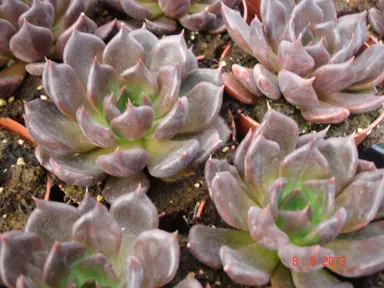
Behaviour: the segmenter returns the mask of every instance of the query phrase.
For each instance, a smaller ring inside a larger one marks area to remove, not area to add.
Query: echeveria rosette
[[[375,7],[370,8],[368,12],[368,17],[369,21],[372,26],[373,30],[377,33],[382,37],[384,36],[384,1],[382,0],[378,0],[377,3],[377,8]]]
[[[314,134],[299,136],[298,126],[291,118],[270,109],[265,116],[261,125],[255,132],[250,131],[238,147],[234,156],[234,166],[223,160],[209,159],[206,164],[205,176],[211,197],[222,219],[233,228],[213,228],[201,225],[193,226],[190,232],[188,246],[194,256],[202,262],[214,268],[224,267],[224,271],[236,282],[245,285],[262,286],[271,281],[273,287],[309,287],[313,288],[328,287],[353,287],[348,283],[342,283],[325,269],[322,270],[325,257],[333,257],[332,265],[326,267],[332,271],[346,277],[357,277],[374,273],[384,268],[384,221],[370,222],[383,216],[384,170],[377,170],[373,163],[358,159],[357,149],[355,146],[353,136],[324,139],[327,129]]]
[[[138,21],[131,23],[133,27],[137,25],[137,22],[145,21],[147,27],[150,31],[159,35],[168,34],[176,31],[177,27],[177,21],[185,28],[192,31],[206,31],[212,33],[218,33],[223,32],[225,28],[221,14],[221,2],[232,8],[239,0],[180,0],[176,1],[172,0],[113,0],[104,2],[118,10],[125,13],[133,19]]]
[[[219,115],[222,102],[223,88],[220,70],[199,69],[196,58],[186,45],[183,34],[165,37],[160,40],[145,28],[129,32],[124,24],[117,35],[106,45],[97,37],[91,34],[74,31],[64,50],[64,64],[58,64],[51,61],[47,61],[43,75],[43,83],[51,101],[38,99],[25,104],[25,120],[26,126],[33,139],[39,144],[36,154],[41,164],[60,178],[71,184],[86,186],[93,185],[111,175],[107,182],[107,190],[114,191],[122,189],[109,189],[109,187],[136,187],[140,182],[143,187],[147,187],[148,182],[142,170],[146,167],[152,176],[160,178],[172,177],[188,168],[194,167],[205,162],[229,137],[231,131]],[[105,199],[110,202],[115,197],[106,192]]]
[[[22,82],[26,73],[25,69],[26,63],[31,63],[38,62],[46,56],[57,58],[61,58],[63,49],[73,29],[77,29],[85,32],[94,33],[97,27],[95,23],[84,14],[91,15],[96,7],[96,0],[45,0],[33,0],[31,7],[20,0],[2,0],[0,6],[0,98],[5,98],[10,96]],[[33,72],[40,69],[34,63],[27,66],[28,71]]]
[[[168,233],[158,229],[159,222],[157,209],[146,195],[145,191],[139,188],[134,192],[119,196],[109,210],[87,193],[83,200],[77,208],[63,203],[40,200],[36,200],[36,208],[29,217],[24,231],[13,231],[2,234],[0,244],[0,280],[6,287],[29,288],[35,287],[50,288],[84,287],[84,283],[97,283],[95,287],[160,287],[171,281],[178,268],[180,251],[177,233]],[[183,287],[199,287],[200,283],[188,280]]]
[[[236,12],[223,5],[222,12],[227,31],[240,48],[257,59],[259,63],[252,69],[234,64],[232,68],[232,74],[225,74],[226,86],[245,88],[253,102],[264,93],[269,99],[277,100],[283,95],[286,100],[300,109],[303,116],[307,121],[322,123],[339,123],[345,120],[351,114],[358,114],[367,112],[377,109],[384,101],[384,97],[377,96],[375,88],[384,78],[384,47],[381,43],[370,46],[362,54],[357,55],[367,36],[366,11],[359,14],[351,14],[338,18],[332,0],[304,0],[300,1],[288,0],[261,0],[261,16],[263,23],[256,17],[249,26]]]

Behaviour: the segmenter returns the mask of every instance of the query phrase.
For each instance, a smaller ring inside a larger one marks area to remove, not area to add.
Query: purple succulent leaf
[[[186,14],[179,18],[179,21],[182,26],[189,30],[194,31],[198,31],[207,30],[213,28],[215,24],[217,17],[215,14],[211,13],[207,9],[200,12],[195,13],[191,14]]]
[[[211,182],[211,197],[221,218],[229,225],[235,228],[247,231],[248,227],[247,214],[250,207],[256,205],[254,201],[243,191],[240,184],[230,172],[226,171],[222,172],[218,172]]]
[[[289,239],[287,235],[276,226],[275,221],[276,220],[272,214],[270,203],[265,208],[261,209],[261,208],[255,206],[250,208],[248,212],[248,217],[249,227],[250,233],[253,239],[257,241],[258,244],[267,249],[273,250],[277,250],[281,246],[283,246],[289,243]]]
[[[13,25],[8,21],[0,18],[0,28],[2,32],[1,31],[0,38],[0,51],[3,52],[11,52],[9,45],[12,37],[17,31]]]
[[[214,85],[208,82],[201,82],[188,92],[186,96],[188,100],[188,116],[185,124],[179,134],[187,134],[200,132],[210,126],[218,115],[220,111],[222,103],[223,98],[224,86],[220,87]]]
[[[35,281],[41,281],[42,269],[48,253],[45,249],[38,235],[34,233],[27,233],[19,231],[11,231],[1,235],[0,268],[0,273],[2,280],[7,287],[16,287],[16,284],[20,275],[23,275],[29,277]]]
[[[138,172],[137,174],[127,177],[114,177],[110,176],[107,181],[102,193],[103,198],[108,202],[112,203],[120,196],[134,191],[140,186],[142,190],[146,192],[149,188],[150,184],[149,180],[146,174],[142,172]]]
[[[229,8],[224,4],[222,4],[221,12],[223,17],[224,23],[230,36],[240,48],[248,54],[253,55],[250,41],[249,36],[252,30],[244,20],[239,13]]]
[[[285,177],[289,183],[294,184],[298,184],[311,179],[319,179],[323,178],[327,176],[329,172],[329,166],[327,160],[319,151],[316,144],[316,140],[312,140],[312,141],[297,149],[285,157],[280,164],[280,177]]]
[[[38,62],[34,63],[30,63],[25,66],[25,68],[29,74],[36,76],[42,76],[45,66],[46,63],[42,62]]]
[[[109,123],[114,119],[118,117],[122,114],[115,104],[114,95],[112,92],[111,94],[103,99],[103,113],[106,121]]]
[[[173,138],[184,126],[186,122],[188,115],[188,98],[184,97],[180,97],[176,102],[172,108],[165,117],[160,119],[153,133],[153,138],[159,140],[167,140]]]
[[[379,170],[376,172],[363,172],[355,176],[351,183],[335,198],[335,207],[344,207],[348,214],[348,216],[342,232],[345,233],[354,231],[364,227],[370,223],[374,218],[379,209],[383,199],[384,193],[384,174]],[[359,206],[355,204],[359,202]]]
[[[299,130],[298,126],[295,121],[288,117],[271,109],[270,108],[264,116],[261,126],[258,129],[255,135],[262,134],[268,140],[273,141],[278,143],[283,157],[295,150],[296,144],[298,138]]]
[[[304,77],[310,73],[313,69],[315,65],[315,61],[306,51],[302,43],[302,34],[300,34],[298,38],[294,42],[282,41],[279,46],[278,52],[279,62],[279,67],[283,70],[287,70],[296,74],[301,77]]]
[[[115,138],[113,134],[110,129],[96,122],[86,111],[84,107],[83,108],[79,108],[76,114],[76,117],[81,130],[90,143],[103,148],[111,148],[116,146]]]
[[[259,203],[263,203],[268,187],[278,178],[279,170],[279,166],[281,159],[281,153],[279,145],[276,142],[265,139],[262,133],[261,133],[254,137],[244,159],[245,178],[252,191],[253,197]]]
[[[280,262],[275,269],[271,277],[271,283],[272,287],[277,288],[296,288],[295,284],[293,282],[291,274],[291,271],[287,268]]]
[[[36,288],[36,285],[31,278],[27,277],[23,276],[25,275],[20,275],[17,280],[16,284],[16,288]]]
[[[45,0],[45,2],[48,2],[52,4],[55,10],[55,16],[57,17],[62,15],[68,7],[69,5],[70,0],[61,0],[63,1],[57,0]]]
[[[288,19],[287,20],[288,15],[285,7],[279,0],[273,0],[269,1],[261,1],[261,5],[263,5],[261,9],[262,13],[261,17],[263,21],[264,28],[265,34],[269,41],[268,41],[272,47],[272,49],[276,50],[280,43],[280,36],[284,29],[286,23]]]
[[[153,3],[149,2],[150,3],[145,3],[144,1],[136,0],[127,0],[125,1],[120,1],[120,3],[125,12],[126,13],[131,17],[135,19],[142,20],[146,19],[157,18],[158,14],[161,14],[162,12],[160,8],[157,3]]]
[[[21,15],[29,9],[30,7],[22,1],[10,0],[6,0],[8,1],[3,1],[0,5],[0,18],[4,19],[10,22],[13,26],[17,28],[18,26],[18,20],[20,16]]]
[[[9,67],[7,67],[3,68],[0,72],[0,98],[4,99],[5,98],[6,99],[12,95],[17,89],[23,81],[26,74],[25,65],[26,64],[20,61],[17,61],[16,63]]]
[[[43,84],[50,97],[60,111],[65,115],[72,120],[76,120],[76,113],[79,108],[84,107],[89,111],[92,111],[88,104],[86,92],[78,78],[74,69],[69,64],[58,64],[52,61],[48,60],[44,69],[43,76]]]
[[[144,271],[143,284],[144,287],[160,287],[170,282],[175,275],[179,264],[180,249],[179,246],[177,232],[172,234],[158,229],[154,229],[141,233],[138,237],[133,248],[133,254],[139,261],[142,265]]]
[[[237,147],[234,154],[233,159],[234,166],[235,166],[239,174],[244,178],[245,176],[245,157],[248,151],[248,150],[252,143],[255,133],[254,131],[250,129],[243,140],[240,143]]]
[[[319,102],[316,92],[313,87],[314,78],[305,79],[287,70],[281,70],[278,75],[278,81],[280,90],[284,97],[290,104],[301,107],[315,107]]]
[[[159,222],[158,211],[152,202],[146,195],[146,190],[140,186],[134,191],[130,191],[126,190],[126,192],[132,192],[124,194],[116,199],[111,206],[110,212],[112,216],[120,226],[122,235],[121,244],[116,267],[118,271],[122,270],[127,257],[131,252],[136,240],[142,232],[158,228]]]
[[[371,25],[375,32],[382,36],[384,35],[384,17],[383,12],[375,7],[373,7],[368,10],[368,18]]]
[[[31,24],[24,18],[24,23],[18,32],[14,35],[10,41],[10,48],[13,54],[19,59],[25,62],[34,62],[38,61],[46,55],[48,54],[54,41],[54,38],[51,30],[47,28],[38,26]],[[25,49],[26,46],[29,49]]]
[[[312,141],[313,140],[317,140],[318,144],[322,143],[330,127],[331,126],[327,126],[326,128],[318,132],[314,133],[309,133],[301,135],[298,139],[297,142],[296,148],[299,148]]]
[[[337,21],[335,17],[333,20],[315,25],[311,25],[311,30],[315,37],[317,41],[321,41],[322,38],[326,39],[327,47],[327,49],[331,55],[337,52],[341,47],[341,42],[339,30],[337,28]]]
[[[331,94],[325,94],[322,96],[322,100],[333,106],[340,107],[344,108],[349,110],[351,114],[359,114],[369,112],[378,109],[384,102],[384,97],[375,95],[376,93],[373,91],[368,91],[370,92],[362,93],[336,92]]]
[[[292,277],[295,285],[297,285],[293,287],[302,288],[321,288],[325,287],[340,288],[353,288],[352,284],[348,282],[342,282],[335,277],[324,269],[320,269],[312,272],[303,273],[292,271]]]
[[[50,28],[51,28],[54,21],[54,8],[51,3],[42,1],[40,0],[34,0],[32,5],[30,9],[29,9],[21,15],[20,16],[18,20],[18,27],[22,27],[25,18],[30,24],[43,27]]]
[[[307,233],[313,228],[312,219],[312,209],[310,204],[307,204],[303,209],[293,210],[279,210],[278,215],[277,221],[279,224],[279,228],[291,237],[298,238]]]
[[[90,150],[94,147],[83,135],[76,122],[71,121],[58,110],[55,105],[47,101],[38,99],[25,104],[25,108],[26,126],[33,139],[41,145],[45,149],[51,152],[59,154],[66,154],[82,152]]]
[[[307,246],[296,246],[292,244],[288,244],[278,246],[278,254],[280,259],[282,263],[292,271],[297,272],[302,272],[306,273],[315,271],[323,268],[322,261],[316,261],[316,263],[312,263],[314,258],[317,259],[324,259],[324,257],[334,257],[334,253],[332,250],[319,246],[321,245]],[[296,264],[292,259],[296,258],[298,260]]]
[[[188,247],[191,253],[201,262],[213,268],[222,268],[223,266],[220,257],[220,248],[224,245],[236,250],[242,247],[255,244],[254,240],[250,236],[248,232],[231,229],[219,228],[213,228],[201,225],[195,225],[190,229],[188,239]]]
[[[348,43],[349,40],[353,38],[352,35],[354,35],[353,54],[357,53],[360,48],[364,43],[366,39],[367,35],[367,27],[366,20],[367,12],[366,10],[358,14],[352,14],[343,16],[338,19],[337,28],[339,29],[340,35],[341,43]]]
[[[314,69],[316,69],[321,66],[324,65],[329,62],[329,60],[331,57],[326,47],[326,39],[324,36],[317,44],[306,46],[305,47],[306,52],[312,57],[315,62]]]
[[[94,209],[95,205],[96,207],[97,202],[96,198],[92,196],[92,194],[86,188],[86,192],[84,197],[77,208],[82,215],[87,213]]]
[[[209,82],[219,87],[223,85],[221,68],[216,69],[211,69],[203,68],[199,69],[191,70],[187,75],[186,80],[185,78],[181,84],[179,95],[187,95],[188,92],[192,90],[195,86],[202,82]]]
[[[98,37],[104,41],[108,39],[113,33],[116,30],[114,29],[118,29],[118,23],[116,17],[115,19],[100,26],[95,28],[94,34]]]
[[[100,168],[96,165],[96,160],[99,155],[105,153],[105,151],[101,149],[96,149],[88,152],[82,153],[79,155],[52,155],[49,159],[49,166],[54,174],[64,181],[70,184],[84,186],[89,186],[94,185],[103,180],[107,177],[107,174]]]
[[[106,286],[100,286],[96,284],[97,288],[111,287],[111,284],[118,284],[118,277],[112,265],[106,256],[100,253],[98,254],[89,256],[81,261],[77,264],[77,269],[79,269],[83,275],[87,276],[92,274],[92,276],[97,275],[97,278],[103,280],[103,284],[106,284]]]
[[[377,170],[376,166],[374,162],[371,162],[366,160],[358,159],[357,167],[356,171],[356,175],[357,174],[364,172],[371,171],[375,171]]]
[[[323,22],[326,22],[331,21],[337,18],[337,15],[336,10],[334,4],[332,0],[315,0],[316,4],[322,9],[323,13]]]
[[[278,215],[278,204],[280,197],[282,194],[284,190],[284,188],[287,182],[287,180],[283,178],[278,178],[274,183],[270,185],[263,202],[264,206],[264,207],[268,205],[270,206],[270,211],[273,218],[276,219]]]
[[[295,19],[294,22],[295,35],[298,35],[303,32],[303,31],[308,24],[315,25],[324,22],[324,14],[322,9],[316,4],[315,0],[305,0],[298,3],[294,8],[292,12],[291,17]]]
[[[260,286],[265,285],[269,282],[274,269],[279,261],[276,252],[264,248],[253,242],[251,245],[245,246],[235,250],[225,245],[221,246],[220,251],[220,257],[225,271],[232,280],[242,285]]]
[[[172,33],[176,31],[177,29],[177,23],[175,20],[171,19],[164,15],[163,15],[158,18],[152,21],[147,19],[145,21],[146,26],[148,30],[157,35],[167,35]]]
[[[174,288],[200,288],[204,287],[200,284],[200,282],[193,278],[186,278],[177,284]]]
[[[300,190],[302,189],[296,189],[292,190],[287,193],[282,194],[285,196],[281,201],[278,206],[280,211],[281,210],[295,210],[301,208],[299,207],[303,208],[307,205],[309,201],[307,196]],[[273,218],[274,217],[276,215],[272,214]],[[284,178],[279,178],[282,179],[287,180]],[[273,213],[272,209],[270,213]]]
[[[116,259],[120,249],[122,237],[121,229],[119,225],[108,212],[108,210],[99,201],[93,210],[83,215],[73,224],[72,231],[72,240],[82,244],[86,247],[88,251],[94,253],[98,251],[110,259]]]
[[[377,272],[383,269],[384,265],[384,257],[383,250],[380,245],[384,242],[384,237],[383,233],[384,229],[383,221],[378,222],[373,222],[364,228],[354,232],[340,236],[326,246],[328,248],[334,251],[335,257],[339,257],[344,265],[327,266],[327,268],[345,277],[360,277],[364,275],[369,275]],[[360,252],[364,250],[364,254]]]
[[[279,88],[278,79],[277,75],[268,70],[263,66],[260,64],[256,64],[253,70],[253,76],[255,81],[258,88],[264,95],[273,100],[277,100],[282,96],[281,92]]]
[[[135,30],[130,33],[131,36],[142,45],[143,48],[146,56],[143,60],[147,66],[149,63],[150,54],[153,48],[159,40],[154,34],[147,30],[146,26],[144,24],[143,27],[140,29]]]
[[[188,9],[190,5],[190,0],[185,0],[174,2],[176,1],[168,0],[158,0],[158,4],[165,15],[171,18],[178,18],[187,13]]]
[[[116,150],[110,153],[98,156],[96,160],[97,166],[103,170],[110,175],[117,177],[127,177],[132,176],[141,171],[145,167],[149,160],[149,155],[147,151],[138,146],[132,145],[134,146],[125,146],[117,147]]]
[[[55,45],[55,51],[59,57],[63,57],[63,55],[65,47],[73,33],[76,30],[80,32],[88,33],[92,34],[96,32],[97,26],[95,22],[91,19],[87,17],[84,13],[81,13],[81,14],[74,24],[62,33],[58,38]]]
[[[188,73],[199,68],[199,64],[197,58],[194,54],[191,46],[188,50],[188,60],[186,64],[186,71],[189,71],[185,74],[189,74]],[[186,76],[182,78],[185,79],[186,77]],[[217,68],[220,69],[221,69],[221,67]],[[216,86],[220,86],[222,85],[218,85]],[[208,80],[207,78],[206,80]]]
[[[66,28],[70,27],[73,23],[75,23],[78,18],[83,12],[87,15],[94,15],[92,14],[96,11],[96,7],[97,1],[95,0],[88,0],[84,1],[70,1],[64,15],[65,24],[64,27]],[[62,1],[65,2],[67,1]]]
[[[55,241],[64,242],[71,241],[71,234],[72,226],[82,214],[74,207],[63,203],[35,199],[36,203],[36,207],[29,217],[25,227],[25,232],[30,232],[37,233],[47,250],[48,251],[53,245]]]
[[[152,95],[156,94],[158,90],[158,86],[156,80],[150,71],[146,67],[142,60],[140,58],[136,65],[125,70],[121,74],[122,82],[127,84],[130,90],[134,92],[140,92]]]
[[[145,54],[143,46],[134,38],[130,34],[127,27],[123,24],[119,32],[105,47],[102,58],[104,64],[108,64],[115,68],[118,74],[122,73],[125,70],[137,64],[138,59],[145,61]]]
[[[250,92],[254,95],[259,96],[263,95],[262,94],[262,93],[257,86],[253,76],[253,69],[240,66],[240,65],[235,64],[233,65],[232,66],[232,73],[241,84],[243,86]]]
[[[157,77],[157,81],[159,90],[157,97],[154,102],[153,105],[156,112],[156,118],[162,117],[168,113],[171,109],[178,98],[180,89],[181,81],[181,71],[180,66],[177,62],[175,66],[167,66],[160,68],[160,70]]]
[[[173,176],[180,171],[184,169],[194,160],[200,149],[200,145],[198,141],[194,139],[182,141],[166,140],[160,140],[162,141],[152,140],[145,142],[145,148],[149,154],[149,162],[147,166],[149,172],[152,176],[160,178],[165,178]]]
[[[330,105],[325,102],[319,100],[319,104],[314,107],[304,107],[301,109],[301,113],[304,119],[310,122],[333,124],[341,123],[347,119],[350,113],[347,109]]]
[[[252,55],[267,69],[271,71],[279,71],[278,62],[278,58],[276,54],[269,45],[265,35],[263,25],[256,16],[252,21],[250,25],[249,38],[250,45],[252,53],[249,53]]]
[[[329,166],[329,174],[331,177],[335,177],[336,193],[337,195],[345,185],[349,183],[355,175],[357,167],[358,157],[357,149],[354,141],[354,137],[352,134],[351,136],[336,138],[329,138],[325,140],[320,144],[319,148],[320,152],[324,155],[328,162]]]
[[[68,277],[70,272],[71,265],[85,256],[86,252],[86,248],[81,244],[74,242],[66,242],[62,243],[58,242],[55,242],[50,252],[44,265],[44,271],[43,278],[45,283],[51,287],[61,287],[64,281],[68,281]]]
[[[350,61],[339,64],[329,64],[322,66],[313,72],[312,76],[316,78],[313,84],[314,89],[319,93],[331,93],[340,91],[344,89],[353,84],[355,80],[356,74],[353,68],[353,63],[354,59],[352,58]]]
[[[49,152],[40,146],[37,146],[35,150],[35,156],[41,165],[49,171],[52,171],[52,167],[49,165],[49,161],[50,157],[51,157]]]
[[[144,275],[144,271],[142,266],[139,261],[135,256],[129,256],[126,260],[126,265],[125,269],[123,273],[123,283],[122,288],[141,288]]]
[[[329,64],[337,64],[342,63],[346,61],[351,58],[354,54],[355,34],[352,34],[351,38],[341,49],[331,56],[330,61],[329,59]]]
[[[89,71],[94,61],[95,57],[101,59],[102,55],[105,45],[103,41],[96,36],[88,33],[80,32],[77,30],[75,28],[65,47],[63,55],[64,62],[72,67],[76,73],[77,76],[83,85],[83,88],[87,86]]]

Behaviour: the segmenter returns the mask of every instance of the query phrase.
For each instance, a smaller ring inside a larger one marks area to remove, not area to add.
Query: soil
[[[180,236],[181,254],[179,269],[174,279],[167,287],[171,287],[186,277],[195,277],[206,287],[243,287],[236,284],[221,270],[214,270],[198,262],[188,251],[186,246],[189,228],[198,223],[219,227],[227,227],[218,214],[214,205],[209,196],[204,178],[202,166],[191,175],[172,182],[165,182],[156,178],[151,178],[151,187],[148,194],[158,209],[160,216],[160,228],[170,232],[178,231]],[[23,229],[27,218],[35,206],[32,197],[43,198],[45,193],[47,177],[53,179],[50,200],[66,202],[75,205],[83,198],[85,188],[65,184],[53,175],[48,174],[39,164],[34,155],[33,148],[29,143],[5,130],[0,129],[0,232],[18,229]],[[215,35],[184,31],[188,46],[193,48],[195,55],[204,55],[200,63],[201,67],[218,68],[220,56],[227,45],[231,44],[230,52],[225,58],[224,71],[229,71],[234,62],[244,66],[253,67],[256,63],[255,59],[248,56],[237,47],[226,33]],[[272,108],[294,118],[299,124],[301,133],[306,133],[323,129],[327,125],[311,124],[306,123],[298,110],[283,100],[273,102],[262,98],[255,106],[242,105],[227,94],[225,94],[221,114],[230,126],[233,119],[228,110],[232,111],[235,117],[240,110],[260,122],[266,111],[268,101]],[[0,117],[9,117],[23,124],[23,101],[30,101],[47,93],[41,88],[41,79],[33,76],[27,76],[21,87],[14,96],[14,100],[0,108]],[[345,123],[331,126],[327,136],[344,136],[362,128],[366,128],[384,110],[377,111],[350,117]],[[367,0],[349,0],[352,6],[347,5],[345,0],[335,0],[336,7],[339,15],[358,12],[374,5],[375,1]],[[384,273],[378,273],[371,276],[353,280],[354,287],[364,288],[384,287]],[[122,20],[126,19],[126,16],[101,6],[97,10],[96,21],[99,25],[110,21],[116,17]],[[226,144],[226,148],[218,151],[213,157],[218,158],[232,160],[234,150],[242,136],[236,135],[231,141]],[[376,143],[383,143],[384,135],[384,123],[373,131],[361,146],[361,149],[365,149]],[[94,196],[100,196],[104,183],[88,188]]]

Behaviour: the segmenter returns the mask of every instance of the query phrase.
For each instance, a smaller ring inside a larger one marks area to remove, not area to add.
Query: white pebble
[[[23,145],[25,141],[21,139],[19,139],[18,142],[19,145]]]
[[[24,159],[21,157],[20,156],[17,160],[16,164],[19,166],[24,165],[25,165]]]

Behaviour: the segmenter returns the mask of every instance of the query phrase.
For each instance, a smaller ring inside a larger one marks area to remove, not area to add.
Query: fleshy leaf
[[[138,259],[134,256],[129,256],[126,260],[126,265],[125,270],[123,273],[123,284],[122,288],[140,288],[142,287],[143,275],[144,273],[143,268]]]
[[[303,288],[311,287],[312,288],[334,287],[335,288],[353,288],[352,284],[346,282],[342,282],[335,277],[324,269],[320,269],[312,272],[303,273],[292,271],[292,277],[296,287]]]
[[[269,98],[274,100],[278,100],[281,96],[281,92],[279,88],[277,75],[274,74],[259,64],[256,64],[253,71],[253,75],[257,86],[260,91]]]
[[[304,107],[300,110],[304,119],[310,122],[333,124],[341,123],[347,119],[350,113],[347,109],[333,106],[320,100],[318,105],[313,107]]]

